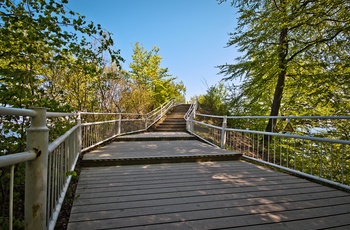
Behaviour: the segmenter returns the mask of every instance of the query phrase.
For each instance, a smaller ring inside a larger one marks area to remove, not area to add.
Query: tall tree
[[[262,86],[261,91],[268,85],[274,85],[272,97],[267,103],[271,105],[269,115],[274,116],[279,114],[281,107],[289,101],[283,101],[283,95],[288,91],[292,99],[298,92],[294,89],[287,89],[286,86],[292,87],[308,78],[313,82],[315,88],[322,86],[324,77],[329,78],[331,84],[338,84],[345,81],[350,76],[347,69],[349,58],[349,42],[350,30],[348,13],[350,9],[350,3],[345,0],[327,0],[323,1],[303,0],[235,0],[230,3],[239,9],[238,25],[235,32],[231,34],[228,46],[236,45],[244,55],[237,59],[237,64],[228,64],[220,66],[221,72],[227,75],[226,80],[243,76],[244,82],[243,87]],[[265,131],[273,131],[274,120],[270,119]],[[324,90],[323,95],[330,94],[331,88]],[[308,85],[303,85],[303,91],[307,93]],[[246,92],[250,88],[244,88],[242,92]],[[227,0],[219,0],[220,4]],[[304,100],[308,99],[303,94]]]
[[[0,106],[23,108],[34,106],[48,107],[52,111],[70,111],[78,108],[67,102],[67,91],[73,88],[81,90],[82,85],[87,86],[79,93],[84,93],[83,101],[79,101],[80,105],[86,103],[88,98],[95,102],[97,98],[91,97],[91,87],[95,87],[92,83],[94,79],[101,71],[101,67],[105,65],[104,55],[108,54],[110,61],[118,65],[122,60],[118,50],[114,50],[111,34],[102,29],[100,25],[87,22],[84,16],[69,10],[65,6],[68,0],[0,0]],[[0,116],[0,155],[15,153],[25,151],[25,132],[29,122],[28,118],[13,116]],[[9,188],[9,174],[6,168],[0,168],[0,223],[2,227],[3,216],[7,207],[5,198]],[[22,181],[15,186],[15,197],[19,197],[14,204],[18,210],[23,210],[23,186]],[[50,136],[62,134],[67,125],[60,125],[57,121],[54,125],[47,124],[50,128]],[[16,180],[23,179],[23,165],[19,164],[16,171]],[[64,88],[68,82],[64,80],[68,80],[79,87]],[[14,228],[20,229],[20,225],[15,224]],[[89,42],[95,40],[96,43]]]
[[[66,67],[72,67],[71,61],[74,56],[74,64],[90,71],[104,64],[103,53],[108,53],[112,62],[119,63],[122,59],[119,54],[119,50],[115,51],[113,48],[113,40],[108,32],[102,29],[100,25],[96,25],[92,22],[88,23],[83,16],[78,13],[71,11],[67,11],[65,4],[69,1],[43,0],[20,1],[10,0],[0,0],[0,79],[1,93],[6,92],[5,99],[9,97],[12,92],[12,98],[20,98],[17,104],[11,104],[12,106],[21,107],[26,107],[30,105],[45,106],[36,95],[39,93],[42,86],[42,71],[43,67],[62,65]],[[23,88],[15,91],[11,84],[16,82],[17,86]],[[1,100],[0,104],[5,105],[9,102],[14,103],[14,100],[11,101]],[[88,41],[88,37],[98,41],[96,45]],[[91,67],[93,63],[94,68]]]
[[[159,65],[161,65],[162,57],[158,53],[160,49],[154,46],[150,51],[146,50],[143,46],[136,42],[135,44],[132,57],[134,61],[130,65],[130,76],[134,81],[138,87],[139,92],[137,94],[142,94],[144,98],[142,99],[148,98],[148,103],[147,104],[155,106],[155,107],[160,105],[170,98],[174,98],[176,99],[183,100],[183,95],[185,92],[185,88],[182,82],[178,83],[174,81],[177,79],[170,74],[168,68],[164,68]]]

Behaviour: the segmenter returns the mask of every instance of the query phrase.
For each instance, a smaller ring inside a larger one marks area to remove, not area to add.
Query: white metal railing
[[[119,135],[123,135],[128,134],[145,131],[164,116],[174,105],[174,100],[170,100],[157,108],[150,112],[146,114],[119,113],[90,113],[80,112],[81,116],[88,115],[103,115],[101,116],[109,115],[115,118],[107,121],[92,122],[82,123],[82,152],[84,152],[114,138]]]
[[[48,229],[54,229],[59,214],[72,177],[72,173],[74,170],[77,162],[80,155],[81,149],[81,130],[80,121],[78,118],[78,124],[72,128],[63,135],[48,145],[48,150],[49,154],[48,159],[47,172],[48,170],[47,179],[48,183],[47,194],[47,217]]]
[[[193,119],[194,115],[187,118],[187,128],[189,132],[210,143],[225,149],[242,153],[244,158],[273,166],[306,177],[319,181],[350,190],[350,140],[332,139],[331,137],[317,137],[317,127],[310,133],[310,122],[300,122],[305,119],[312,120],[317,120],[317,123],[323,123],[322,127],[323,136],[327,135],[327,130],[323,127],[328,127],[331,132],[335,133],[334,129],[329,121],[332,120],[338,123],[342,122],[342,127],[350,127],[350,116],[326,117],[319,116],[315,117],[306,116],[300,117],[295,117],[277,116],[273,117],[267,116],[242,116],[238,117],[230,116],[218,116],[202,114],[195,114],[197,120]],[[281,119],[285,122],[284,129],[275,128],[275,132],[268,132],[250,129],[255,123],[259,123],[256,127],[265,128],[267,119]],[[345,129],[348,133],[336,134],[341,137],[349,135],[349,130]],[[306,134],[302,125],[306,126],[309,130]],[[233,126],[238,125],[239,127],[228,127],[228,122]],[[253,120],[259,118],[259,122]],[[265,122],[261,122],[264,118]]]
[[[27,229],[53,229],[55,224],[66,192],[71,178],[71,176],[67,176],[68,172],[74,170],[75,164],[80,152],[79,138],[80,140],[80,127],[79,123],[65,134],[49,144],[49,129],[47,126],[47,118],[77,116],[73,113],[54,113],[46,112],[46,108],[20,109],[14,108],[0,107],[0,115],[13,115],[31,118],[31,124],[27,131],[27,151],[25,152],[6,155],[0,157],[0,167],[10,167],[10,174],[9,217],[9,229],[13,229],[13,199],[14,177],[14,171],[15,165],[22,163],[26,163],[25,176],[25,208],[24,212],[25,220],[25,225]]]
[[[0,167],[10,167],[9,215],[9,229],[13,229],[13,205],[14,171],[15,165],[26,162],[25,183],[25,225],[27,229],[54,229],[67,190],[72,177],[72,174],[81,152],[88,150],[119,135],[135,132],[144,131],[156,122],[171,109],[174,104],[174,100],[170,100],[148,114],[112,113],[105,114],[101,113],[67,113],[47,112],[45,108],[20,109],[5,107],[0,107],[0,115],[11,115],[27,117],[31,117],[31,125],[27,130],[27,151],[8,155],[0,156]],[[58,117],[73,117],[76,121],[76,125],[64,134],[49,144],[49,129],[47,126],[47,118],[55,118]],[[107,116],[117,118],[106,121],[88,122],[82,123],[82,116],[87,116],[89,115],[98,116],[96,115]]]
[[[192,120],[196,119],[195,118],[196,111],[197,107],[197,103],[194,103],[193,105],[192,103],[189,109],[184,116],[184,118],[186,122],[186,128],[187,130],[192,132],[193,130],[193,124]]]
[[[146,115],[146,122],[145,126],[148,128],[155,124],[158,121],[175,105],[175,100],[173,99],[170,100],[164,103],[160,106],[147,114]]]
[[[107,120],[108,121],[88,122],[82,124],[82,153],[114,138],[119,135],[124,134],[135,132],[139,132],[145,130],[145,121],[142,115],[136,114],[118,113],[113,114],[108,114],[117,117],[117,119]],[[82,116],[87,115],[100,115],[97,113],[81,113]]]

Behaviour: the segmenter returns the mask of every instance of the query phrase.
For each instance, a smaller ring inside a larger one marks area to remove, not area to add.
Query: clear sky
[[[138,42],[150,51],[154,45],[160,48],[159,55],[163,57],[161,67],[168,68],[171,75],[177,77],[177,81],[182,81],[187,89],[186,98],[190,99],[194,95],[204,94],[208,87],[219,82],[224,76],[218,74],[219,70],[216,66],[233,62],[238,55],[234,47],[226,47],[230,32],[235,32],[237,12],[228,2],[219,5],[216,0],[70,0],[68,6],[72,10],[86,16],[87,20],[102,25],[103,28],[112,33],[116,49],[121,49],[121,55],[126,61],[122,65],[124,69],[128,70],[131,59],[133,44]]]

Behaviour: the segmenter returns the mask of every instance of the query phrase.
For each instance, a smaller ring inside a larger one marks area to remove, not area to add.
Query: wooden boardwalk
[[[120,165],[104,167],[84,167],[81,172],[75,200],[72,210],[68,229],[169,229],[299,229],[350,229],[350,194],[314,183],[309,181],[239,160],[223,161],[210,161],[175,163]],[[195,147],[191,154],[190,146],[185,146],[186,141],[160,141],[156,143],[134,139],[131,143],[135,148],[127,153],[113,154],[111,145],[104,148],[104,153],[100,148],[85,157],[91,160],[92,156],[99,157],[115,157],[131,157],[130,154],[142,154],[139,150],[144,150],[144,154],[150,156],[165,154],[174,157],[171,153],[179,153],[186,156],[192,154],[206,155],[200,151],[207,151],[207,154],[226,154],[216,149],[198,142],[197,146],[189,140],[188,144]],[[177,146],[172,149],[168,146]]]

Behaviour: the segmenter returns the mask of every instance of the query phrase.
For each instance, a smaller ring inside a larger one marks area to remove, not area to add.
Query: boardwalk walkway
[[[236,160],[239,155],[212,147],[196,140],[186,133],[145,133],[122,137],[117,141],[84,155],[84,165],[80,177],[75,200],[70,219],[68,229],[190,229],[299,229],[350,229],[350,194],[314,183],[306,180],[239,160]],[[163,141],[167,135],[173,140]]]

